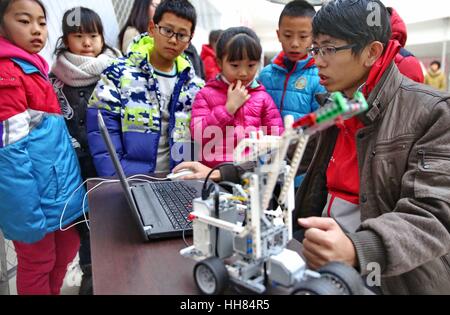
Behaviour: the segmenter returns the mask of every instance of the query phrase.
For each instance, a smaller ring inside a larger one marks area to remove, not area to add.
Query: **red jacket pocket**
[[[18,87],[21,85],[19,80],[20,79],[15,76],[9,75],[6,73],[2,73],[4,74],[0,74],[0,88],[7,88],[11,87],[13,88]]]

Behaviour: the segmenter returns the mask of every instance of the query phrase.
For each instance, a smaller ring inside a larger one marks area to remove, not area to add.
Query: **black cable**
[[[232,163],[223,163],[218,165],[211,169],[204,181],[202,191],[202,200],[207,200],[211,193],[213,187],[215,190],[215,215],[218,220],[219,216],[219,197],[220,191],[218,185],[215,183],[211,183],[207,188],[207,184],[210,177],[214,171],[219,169],[221,167],[227,165],[235,165]],[[218,252],[218,240],[219,230],[216,226],[216,230],[215,251],[216,257],[219,257]]]
[[[219,219],[219,215],[220,195],[219,185],[215,183],[211,183],[207,188],[207,185],[208,181],[213,172],[223,166],[228,165],[234,165],[234,163],[226,162],[228,163],[223,163],[218,165],[211,169],[204,181],[202,191],[202,200],[207,200],[210,195],[213,187],[215,191],[215,215],[217,219]],[[219,227],[218,229],[216,226],[216,230],[215,251],[216,257],[219,257],[218,248]],[[234,184],[224,181],[223,184],[233,185],[234,187]]]
[[[217,184],[222,185],[228,186],[233,188],[237,186],[237,185],[238,184],[227,181],[222,181]]]
[[[227,165],[235,165],[232,163],[224,163],[217,166],[211,170],[207,176],[203,185],[202,192],[202,200],[206,200],[211,193],[212,192],[212,188],[215,188],[215,212],[216,218],[219,218],[219,203],[220,191],[217,184],[213,183],[212,182],[208,188],[206,188],[207,181],[208,183],[209,178],[213,172],[222,166]],[[183,229],[182,233],[182,237],[186,247],[190,247],[190,246],[186,240],[185,233],[188,228],[190,223],[192,223],[193,222],[188,222]],[[221,184],[230,186],[234,187],[235,185],[234,183],[223,181],[225,182],[221,182]],[[218,256],[217,247],[218,232],[219,232],[217,227],[216,230],[216,256]]]
[[[211,183],[206,189],[203,189],[202,193],[206,198],[202,200],[206,200],[211,193],[214,188],[214,212],[215,218],[219,219],[219,215],[220,195],[220,190],[219,185],[215,183]],[[215,253],[216,257],[219,257],[218,250],[218,244],[219,228],[215,227],[215,232],[216,230],[215,237]]]
[[[263,266],[264,274],[264,278],[263,282],[265,287],[267,288],[269,283],[269,280],[267,268],[267,262],[264,262]]]
[[[213,172],[217,170],[221,167],[227,165],[234,165],[234,163],[233,163],[227,162],[229,163],[223,163],[218,165],[211,169],[211,171],[210,171],[205,179],[202,190],[202,200],[206,200],[207,199],[209,195],[207,189],[207,183],[209,179]]]
[[[215,192],[214,196],[215,206],[215,215],[217,219],[221,219],[219,217],[220,194],[220,190],[218,185],[214,183],[211,184],[214,185]],[[219,257],[218,248],[219,229],[220,228],[216,227],[215,250],[216,257]]]
[[[222,182],[217,183],[228,192],[231,193],[233,193],[233,187],[234,189],[237,185],[237,184],[230,182],[226,181],[222,181]],[[223,187],[225,186],[229,187],[227,188]]]

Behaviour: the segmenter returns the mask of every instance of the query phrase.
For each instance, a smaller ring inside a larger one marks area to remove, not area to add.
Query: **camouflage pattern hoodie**
[[[136,38],[130,48],[127,56],[116,60],[103,72],[90,100],[87,115],[87,128],[89,145],[97,172],[101,176],[115,176],[115,170],[100,133],[97,122],[97,113],[99,109],[102,114],[124,171],[127,176],[138,174],[146,174],[155,172],[162,123],[159,103],[161,96],[159,85],[149,58],[154,48],[154,41],[147,33]],[[200,78],[196,77],[193,67],[187,58],[180,55],[175,61],[178,77],[169,107],[170,115],[168,130],[171,161],[169,165],[171,169],[181,162],[191,158],[191,147],[192,143],[189,129],[192,105],[195,96],[205,83]]]

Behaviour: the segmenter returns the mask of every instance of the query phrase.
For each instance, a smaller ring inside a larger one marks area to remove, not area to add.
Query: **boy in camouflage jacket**
[[[158,172],[168,172],[185,159],[189,159],[192,145],[189,126],[192,104],[196,94],[203,86],[203,81],[197,77],[189,60],[182,54],[189,44],[195,30],[196,16],[195,9],[185,0],[170,0],[157,7],[153,21],[149,23],[149,34],[143,34],[136,38],[130,48],[127,56],[116,60],[103,73],[101,79],[95,89],[90,101],[87,116],[88,139],[95,166],[100,176],[114,176],[115,171],[105,145],[99,132],[96,115],[100,109],[126,175],[143,174]]]

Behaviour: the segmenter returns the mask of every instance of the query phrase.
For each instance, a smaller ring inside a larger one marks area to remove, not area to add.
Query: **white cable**
[[[91,178],[82,183],[72,194],[67,201],[62,212],[60,219],[60,230],[64,232],[76,226],[81,223],[87,223],[88,229],[89,229],[88,221],[85,210],[86,210],[85,205],[85,201],[88,194],[95,189],[96,189],[103,184],[108,183],[113,183],[120,182],[117,180],[107,180],[100,178]],[[64,217],[65,212],[70,201],[78,190],[79,190],[88,182],[93,180],[97,181],[101,181],[101,182],[87,192],[84,196],[82,206],[82,210],[85,220],[80,222],[78,222],[64,229],[62,226],[62,222]]]
[[[59,227],[60,231],[67,231],[68,229],[63,230],[62,223],[65,212],[69,203],[77,191],[83,187],[90,179],[89,179],[84,182],[75,190],[74,191],[71,195],[66,202],[62,212],[61,214]],[[83,212],[84,214],[84,210],[83,208]],[[73,227],[72,225],[70,228]],[[75,224],[74,226],[76,226]]]
[[[154,177],[146,175],[136,175],[132,176],[126,179],[133,179],[137,177],[142,177],[150,179],[154,181],[166,181],[168,178],[167,177],[161,178]]]
[[[66,202],[61,215],[60,220],[60,231],[66,231],[80,224],[85,223],[90,231],[89,221],[86,214],[86,209],[85,205],[87,196],[93,191],[98,188],[104,184],[121,182],[118,180],[109,180],[102,178],[89,178],[80,185],[71,195]],[[84,187],[89,181],[100,181],[100,183],[95,186],[85,193],[83,199],[82,208],[83,216],[85,220],[78,222],[66,228],[62,228],[62,223],[64,216],[66,210],[69,203],[77,191]],[[126,179],[128,180],[137,181],[150,183],[150,181],[148,180],[139,179],[138,177],[148,178],[154,181],[164,181],[168,178],[159,178],[141,174],[137,174]]]

